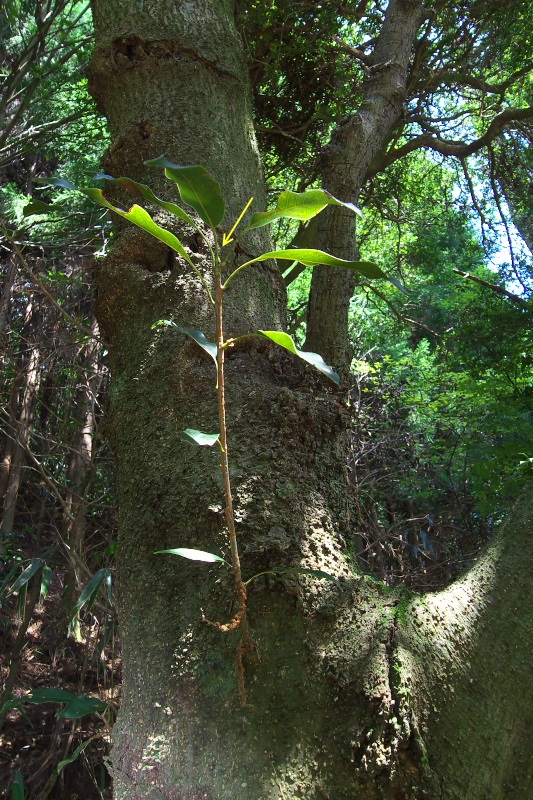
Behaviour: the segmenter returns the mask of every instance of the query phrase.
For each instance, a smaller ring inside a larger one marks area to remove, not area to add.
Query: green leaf
[[[101,714],[107,709],[107,704],[97,698],[93,698],[82,695],[78,695],[73,698],[57,716],[60,718],[71,719],[78,719],[86,715],[93,713]]]
[[[71,618],[71,628],[74,621],[82,607],[87,603],[87,611],[90,610],[96,598],[101,585],[105,582],[108,587],[108,598],[112,601],[111,590],[111,586],[112,576],[110,570],[106,568],[102,568],[95,573],[85,587],[75,605]]]
[[[110,542],[108,546],[104,549],[103,554],[104,555],[114,555],[117,553],[118,547],[118,541],[115,540]]]
[[[308,352],[300,350],[296,347],[292,338],[289,334],[277,331],[269,331],[259,330],[258,332],[269,339],[302,359],[313,366],[337,384],[340,384],[340,376],[328,365],[324,361],[320,355],[312,352]]]
[[[276,259],[302,263],[307,267],[312,267],[320,265],[346,268],[369,279],[380,279],[388,281],[407,294],[410,294],[397,279],[391,278],[374,263],[366,261],[350,261],[338,258],[316,249],[286,249],[288,250],[271,251],[261,255],[239,266],[228,278],[225,283],[224,289],[240,271],[254,263],[271,259]]]
[[[94,713],[102,713],[108,707],[105,703],[97,698],[88,697],[84,695],[77,695],[69,691],[53,687],[51,688],[35,689],[27,696],[21,699],[21,701],[35,704],[46,703],[66,703],[65,708],[56,716],[64,718],[71,719],[79,718],[87,714]]]
[[[54,771],[54,775],[59,775],[65,766],[75,761],[90,743],[94,739],[98,737],[94,736],[79,745],[73,752],[70,756],[63,760],[58,763]]]
[[[53,573],[52,569],[49,566],[45,565],[43,569],[42,579],[41,581],[40,600],[41,602],[45,599],[48,593]]]
[[[0,586],[0,602],[5,596],[9,596],[10,591],[9,586],[12,579],[20,567],[20,563],[15,563],[11,568],[8,574]]]
[[[164,168],[166,176],[177,184],[182,200],[196,211],[202,220],[213,230],[221,223],[225,210],[220,186],[203,166],[179,166],[170,161],[163,155],[155,159],[144,162],[148,166]]]
[[[195,269],[194,264],[180,241],[174,234],[158,225],[145,209],[135,204],[127,211],[115,206],[105,198],[101,189],[95,188],[81,188],[64,179],[48,178],[46,182],[56,186],[75,190],[88,196],[101,205],[111,210],[123,218],[131,222],[168,246],[180,255]]]
[[[127,177],[115,178],[105,174],[98,174],[94,176],[96,180],[105,180],[108,182],[113,183],[131,193],[142,197],[153,204],[163,208],[182,220],[196,227],[193,221],[187,213],[180,207],[173,203],[167,202],[157,197],[147,185],[139,183]]]
[[[321,265],[346,268],[363,276],[372,279],[379,279],[390,280],[386,274],[373,262],[361,261],[349,261],[335,257],[319,250],[313,249],[289,249],[285,250],[273,251],[264,254],[254,259],[254,262],[272,259],[276,259],[292,261],[298,261],[307,266],[314,266]]]
[[[203,350],[209,354],[217,365],[217,347],[215,343],[210,342],[200,330],[192,328],[188,328],[182,327],[169,320],[160,320],[151,327],[156,327],[162,325],[172,326],[177,330],[193,339]]]
[[[12,800],[25,800],[25,790],[23,777],[21,772],[18,768],[13,774],[12,793]]]
[[[209,434],[193,429],[186,429],[181,435],[182,440],[195,444],[203,446],[213,446],[219,439],[219,434]]]
[[[208,562],[213,562],[228,563],[221,557],[211,553],[199,550],[186,548],[178,548],[176,549],[170,549],[158,551],[154,554],[175,554],[190,560]]]
[[[305,568],[293,567],[282,567],[280,568],[274,568],[257,574],[245,582],[247,586],[258,577],[265,574],[290,573],[300,573],[312,575],[318,578],[327,580],[336,584],[338,588],[342,588],[340,582],[333,575],[321,570],[314,570]]]
[[[48,204],[38,200],[32,200],[23,208],[22,212],[24,217],[29,217],[35,215],[40,215],[50,213],[57,210],[64,211],[61,205],[53,204]]]
[[[77,697],[75,694],[69,691],[60,688],[50,687],[52,688],[33,689],[28,696],[22,698],[22,701],[36,704],[52,702],[55,703],[68,703]]]
[[[360,210],[353,204],[340,201],[323,189],[313,189],[300,194],[288,190],[281,193],[278,199],[276,208],[270,211],[255,213],[245,231],[266,225],[280,218],[288,218],[306,221],[320,213],[326,206],[331,205],[343,206],[361,216]]]
[[[18,698],[12,697],[7,701],[6,701],[0,709],[0,717],[2,716],[11,710],[16,709],[22,711],[23,698]]]
[[[26,586],[36,572],[43,566],[44,562],[39,559],[33,559],[29,565],[12,585],[8,591],[8,595],[13,593]]]

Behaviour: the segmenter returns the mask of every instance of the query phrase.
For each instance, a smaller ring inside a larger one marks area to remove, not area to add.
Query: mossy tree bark
[[[201,614],[226,622],[233,614],[233,584],[229,569],[158,555],[153,551],[182,545],[227,554],[217,453],[183,444],[179,432],[188,427],[217,430],[213,363],[171,328],[151,328],[161,317],[200,328],[213,340],[214,322],[199,283],[168,251],[136,231],[120,227],[112,250],[99,267],[96,309],[102,333],[109,342],[112,370],[110,426],[116,459],[120,511],[119,604],[124,660],[124,700],[114,735],[113,766],[116,800],[225,800],[421,798],[467,800],[531,797],[533,742],[526,734],[533,712],[529,678],[532,645],[531,522],[533,503],[529,500],[477,567],[448,591],[422,599],[382,587],[353,573],[347,562],[343,406],[323,379],[266,346],[236,347],[227,358],[228,420],[239,541],[245,579],[268,567],[298,565],[336,574],[343,588],[305,576],[259,579],[249,594],[249,622],[256,649],[246,661],[247,705],[240,705],[235,666],[240,630],[224,635],[201,622]],[[264,208],[263,189],[251,122],[247,78],[229,0],[164,1],[95,0],[96,41],[91,85],[109,120],[113,141],[104,166],[110,173],[145,180],[162,196],[170,193],[159,173],[145,170],[142,161],[164,153],[176,163],[205,165],[220,182],[228,202],[226,232],[251,195]],[[283,325],[284,299],[281,280],[269,267],[247,270],[228,293],[227,334],[231,335]],[[205,256],[192,230],[180,233],[200,265]],[[256,236],[244,243],[251,253],[268,244]]]

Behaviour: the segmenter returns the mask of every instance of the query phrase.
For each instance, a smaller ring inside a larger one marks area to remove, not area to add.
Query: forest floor
[[[22,712],[15,709],[8,712],[0,726],[0,797],[12,800],[111,800],[111,781],[104,763],[110,744],[110,728],[117,709],[121,686],[121,662],[117,637],[108,633],[95,615],[82,615],[81,636],[79,642],[69,633],[63,598],[64,575],[56,569],[46,599],[35,607],[24,640],[13,694],[17,698],[25,696],[32,690],[52,687],[100,699],[109,705],[103,716],[92,713],[77,719],[64,719],[56,716],[64,706],[56,703],[25,703]],[[16,598],[10,598],[1,610],[0,623],[0,685],[5,685],[13,658],[13,648],[22,620],[17,608]],[[18,771],[22,777],[25,794],[19,793],[13,783]],[[91,740],[74,760],[61,767],[61,763],[75,755],[76,748]]]

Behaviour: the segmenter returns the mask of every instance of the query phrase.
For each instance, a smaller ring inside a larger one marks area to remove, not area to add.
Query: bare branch
[[[360,61],[367,66],[371,66],[373,62],[371,55],[366,54],[365,52],[357,48],[352,46],[345,41],[341,38],[337,36],[333,36],[333,40],[343,48],[347,52],[355,58]]]
[[[498,294],[506,297],[519,306],[526,309],[531,309],[531,303],[525,300],[518,295],[512,293],[503,287],[496,284],[492,284],[480,278],[469,273],[457,269],[453,269],[453,272],[463,277],[471,280],[485,287]]]
[[[429,80],[425,83],[423,88],[425,92],[433,90],[443,85],[450,86],[454,85],[459,86],[467,86],[480,91],[484,94],[493,94],[502,96],[511,86],[523,77],[533,71],[533,62],[529,62],[522,68],[510,76],[504,81],[498,84],[489,83],[480,78],[470,74],[462,72],[457,72],[453,70],[442,70],[435,72]]]

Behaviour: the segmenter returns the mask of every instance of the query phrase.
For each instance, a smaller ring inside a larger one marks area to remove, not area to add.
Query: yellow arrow
[[[232,235],[252,202],[254,198],[251,197],[232,228],[228,235],[223,234],[222,242],[222,246],[226,246],[228,244],[233,241]]]

